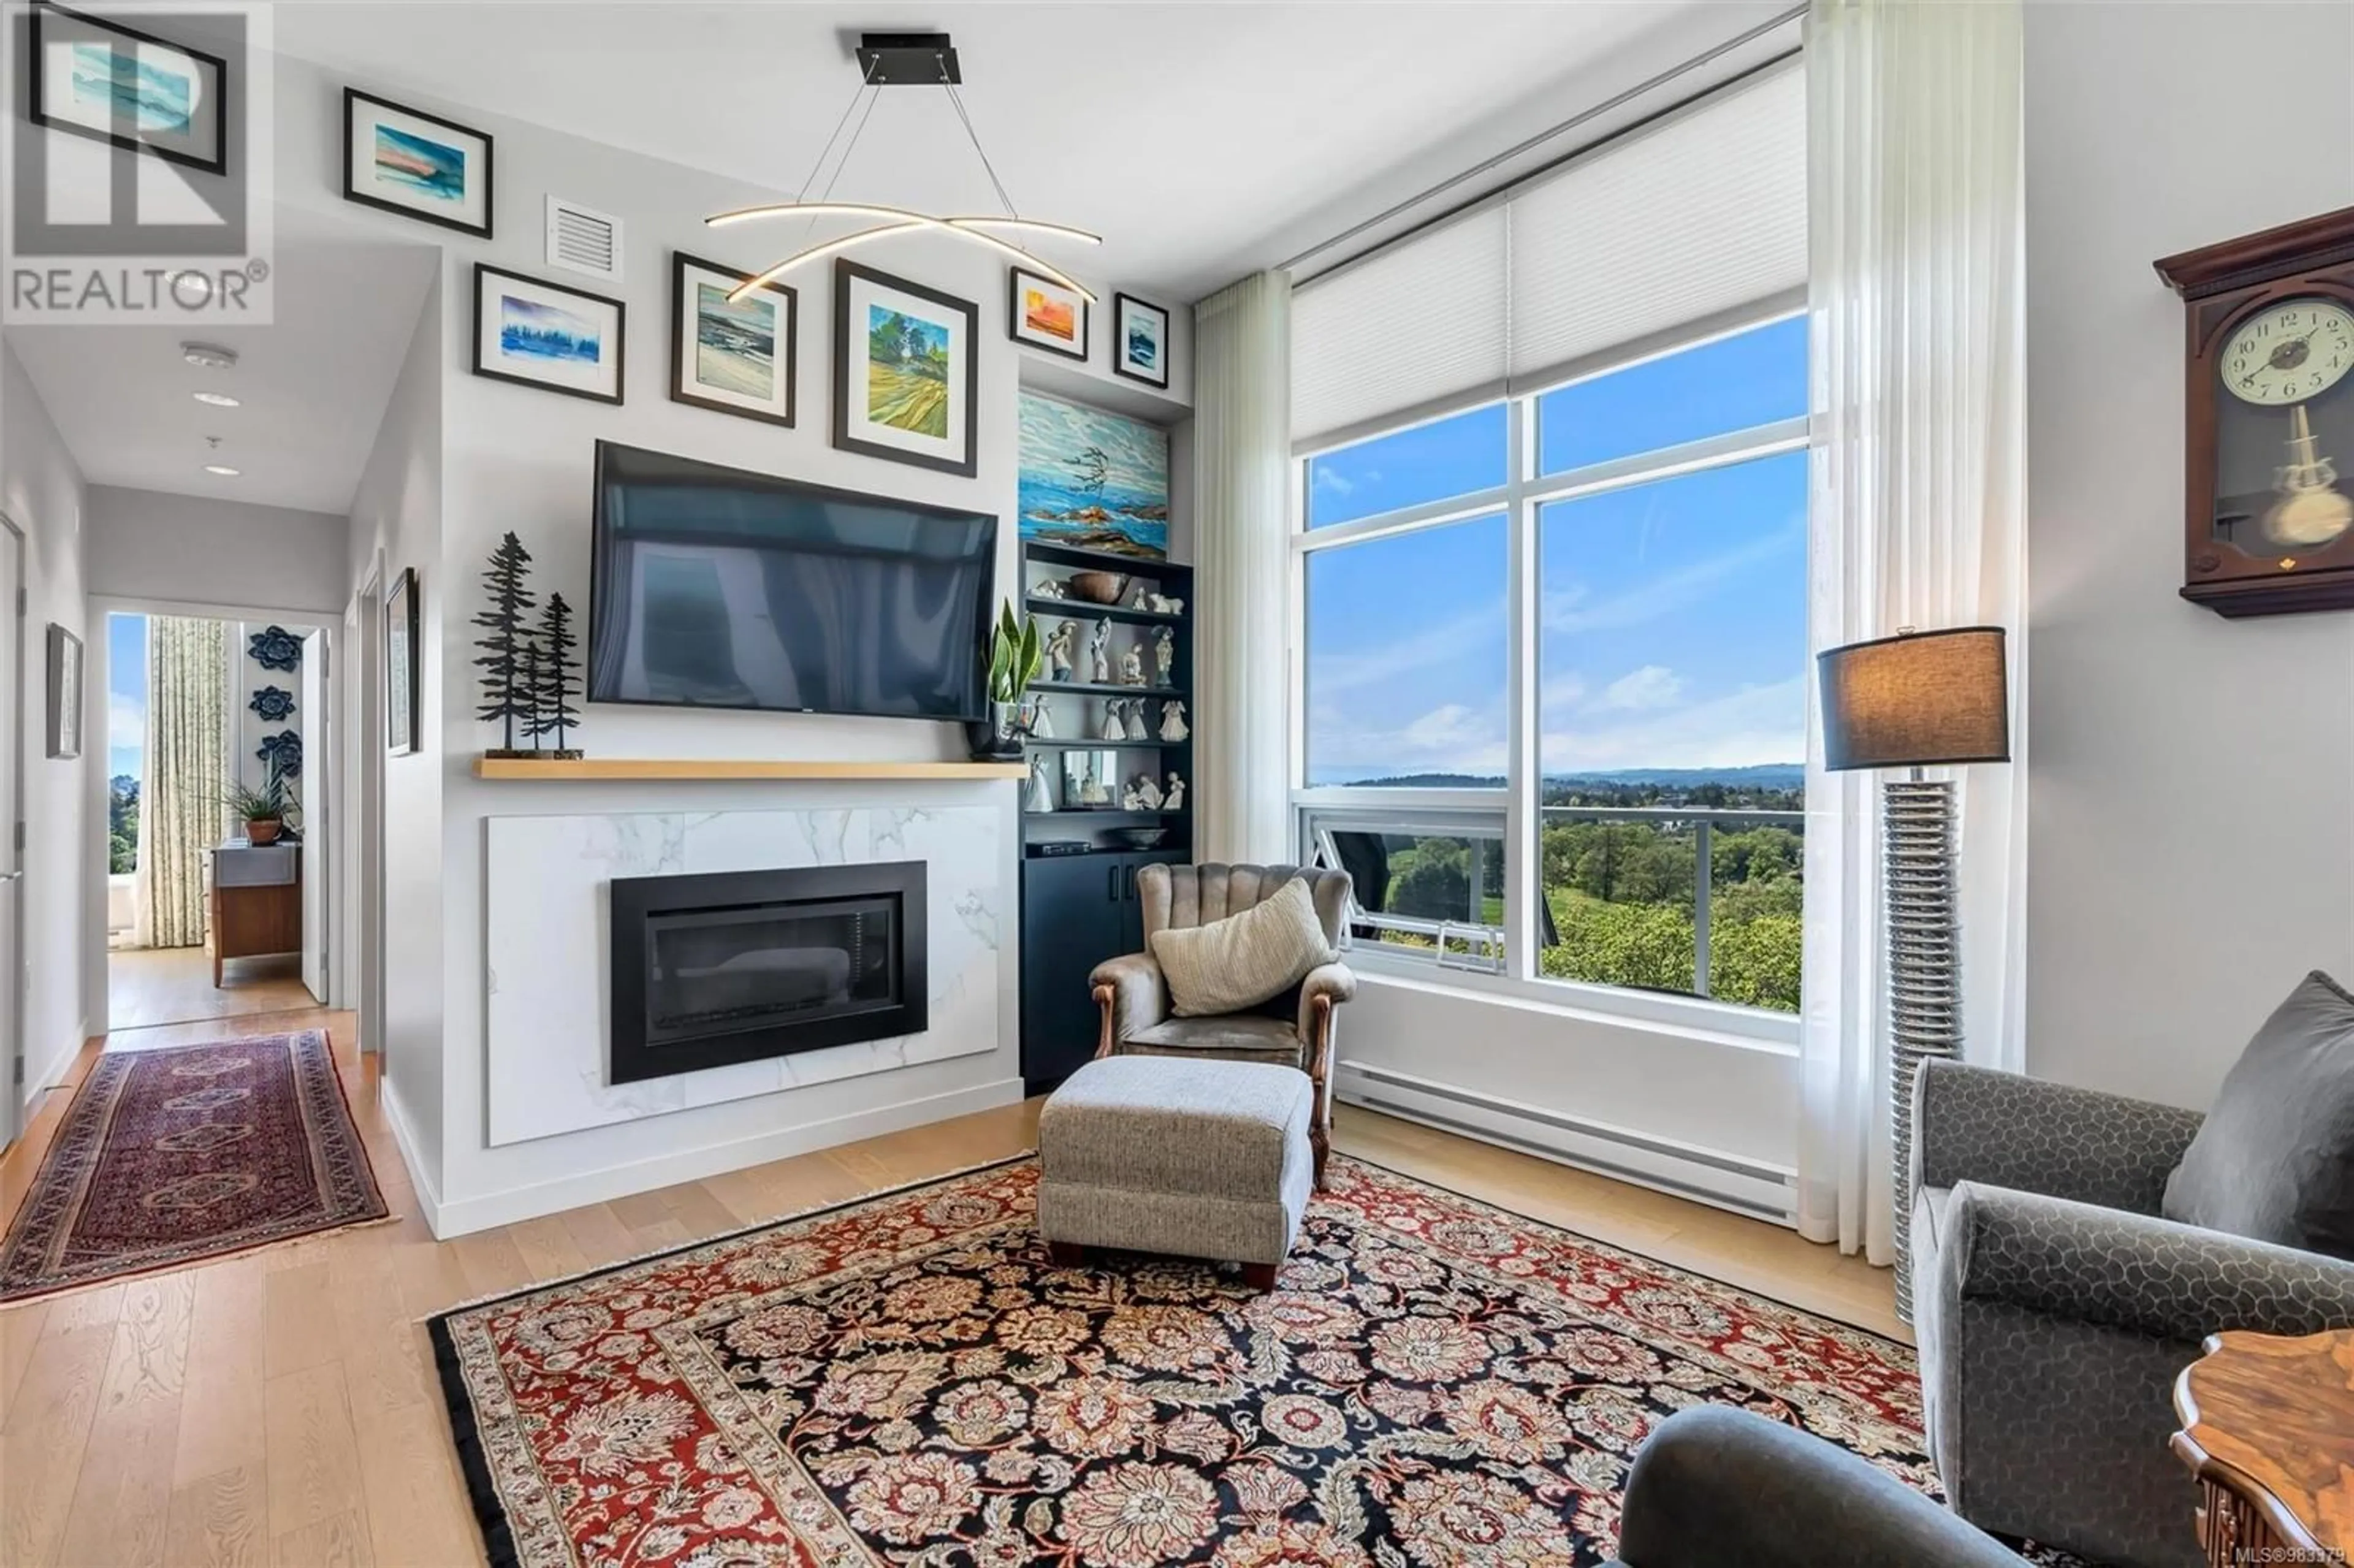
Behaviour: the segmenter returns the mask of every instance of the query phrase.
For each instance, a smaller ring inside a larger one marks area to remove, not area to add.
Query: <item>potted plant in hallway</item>
[[[1010,601],[1003,602],[992,638],[987,683],[988,717],[967,725],[972,757],[984,760],[1019,759],[1023,752],[1020,711],[1026,690],[1042,667],[1043,654],[1036,621],[1026,616],[1017,618]]]
[[[248,842],[256,847],[275,843],[288,817],[290,803],[282,776],[273,770],[264,784],[256,789],[238,780],[230,784],[223,798],[231,811],[244,823]]]

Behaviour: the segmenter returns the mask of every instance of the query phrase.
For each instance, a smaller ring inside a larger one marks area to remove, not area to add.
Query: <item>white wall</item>
[[[2038,1],[2026,18],[2027,339],[2029,344],[2031,744],[2027,1063],[2033,1075],[2202,1107],[2258,1023],[2309,968],[2354,980],[2354,619],[2343,613],[2229,621],[2181,600],[2183,305],[2150,270],[2153,259],[2354,203],[2354,101],[2345,83],[2354,54],[2354,7],[2250,3],[2084,5]],[[2263,69],[2244,91],[2233,83],[2234,63],[2262,57]]]
[[[194,604],[234,604],[315,612],[323,620],[339,613],[348,597],[347,519],[338,515],[99,484],[89,489],[89,592],[94,596]]]
[[[443,1060],[441,1033],[443,885],[439,848],[441,839],[440,577],[441,541],[443,372],[441,285],[437,281],[429,291],[351,508],[348,592],[359,592],[380,568],[386,588],[403,567],[418,568],[428,588],[419,605],[425,682],[419,694],[423,748],[418,754],[383,758],[384,1038],[371,1044],[383,1052],[386,1102],[422,1198],[433,1202],[440,1182]],[[348,871],[367,900],[376,861],[364,850]],[[381,736],[364,736],[360,744],[382,746]],[[346,789],[345,800],[358,800],[356,787]]]
[[[54,622],[88,642],[85,610],[86,486],[39,397],[13,352],[0,343],[0,507],[25,534],[27,604],[24,623],[25,820],[23,952],[27,974],[25,1020],[27,1088],[35,1092],[53,1083],[85,1038],[84,970],[80,945],[87,916],[103,924],[104,860],[90,852],[83,836],[89,773],[83,761],[45,758],[46,627]],[[101,683],[86,680],[83,730],[88,769],[103,773],[106,733]]]

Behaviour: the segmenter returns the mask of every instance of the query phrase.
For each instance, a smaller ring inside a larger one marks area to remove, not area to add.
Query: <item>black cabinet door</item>
[[[1120,950],[1124,952],[1142,952],[1144,948],[1140,898],[1137,887],[1137,878],[1142,868],[1157,862],[1160,857],[1155,854],[1137,854],[1123,857],[1121,913],[1120,917]]]
[[[1100,1014],[1091,994],[1089,977],[1097,962],[1138,948],[1122,945],[1128,935],[1124,911],[1136,907],[1129,895],[1129,857],[1115,855],[1025,858],[1022,924],[1022,1071],[1033,1092],[1061,1080],[1091,1056],[1097,1044]]]

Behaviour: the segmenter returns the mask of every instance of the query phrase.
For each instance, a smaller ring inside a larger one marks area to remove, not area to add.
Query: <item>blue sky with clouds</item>
[[[144,736],[146,657],[144,616],[118,614],[109,616],[108,740],[109,775],[140,774]]]
[[[1540,702],[1543,768],[1551,773],[1800,762],[1804,757],[1807,456],[1802,450],[1551,504],[1540,516]],[[1503,772],[1507,521],[1500,514],[1310,555],[1307,692],[1310,781],[1323,784],[1414,772]],[[1540,402],[1541,468],[1551,473],[1802,414],[1806,408],[1805,323],[1797,318],[1549,394]],[[1502,482],[1505,411],[1492,407],[1318,459],[1310,467],[1310,525],[1321,526]]]

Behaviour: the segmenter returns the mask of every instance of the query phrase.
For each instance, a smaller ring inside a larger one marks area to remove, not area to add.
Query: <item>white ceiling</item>
[[[275,247],[274,325],[248,327],[12,326],[5,333],[88,482],[339,514],[347,512],[440,254],[432,246],[359,242],[288,229],[282,218]],[[184,363],[179,344],[189,338],[223,344],[240,355],[235,370],[209,372]],[[198,404],[191,394],[204,388],[240,397],[243,406],[227,410]],[[243,471],[234,479],[206,474],[202,465],[215,460]],[[223,438],[216,459],[206,443],[207,434]]]
[[[851,48],[860,30],[949,30],[960,53],[966,102],[996,169],[1022,211],[1101,232],[1103,249],[1060,260],[1086,275],[1190,302],[1252,270],[1252,245],[1444,140],[1573,76],[1639,35],[1705,8],[1702,0],[1555,0],[1552,3],[1256,4],[551,4],[508,0],[306,0],[275,8],[276,47],[396,95],[402,90],[484,109],[774,188],[796,190],[860,83]],[[942,93],[885,89],[836,195],[933,210],[988,210],[989,183]]]

